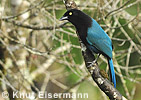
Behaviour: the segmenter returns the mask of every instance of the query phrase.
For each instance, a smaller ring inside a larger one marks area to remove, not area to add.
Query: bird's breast
[[[87,31],[86,30],[80,31],[79,29],[78,34],[78,35],[82,42],[83,42],[86,46],[88,43],[86,39],[87,35]]]
[[[81,21],[79,24],[75,24],[75,27],[77,31],[79,37],[84,44],[87,45],[88,43],[86,39],[86,38],[88,34],[88,29],[91,24],[92,23],[89,23],[90,25],[87,24],[86,21],[82,20]]]

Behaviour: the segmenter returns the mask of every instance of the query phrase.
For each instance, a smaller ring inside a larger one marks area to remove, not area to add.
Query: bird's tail
[[[114,69],[113,63],[112,59],[108,59],[108,63],[110,71],[110,75],[111,81],[113,82],[115,89],[116,87],[116,81]]]

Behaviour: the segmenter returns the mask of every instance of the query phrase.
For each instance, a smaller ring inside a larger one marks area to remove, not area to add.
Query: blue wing
[[[101,52],[107,55],[110,59],[108,59],[108,62],[110,70],[111,81],[114,83],[114,87],[116,88],[116,81],[114,69],[112,58],[112,43],[110,38],[109,37],[100,26],[93,18],[92,21],[92,26],[89,28],[88,29],[87,35],[86,39],[89,44],[88,48],[92,51],[96,53],[100,53]]]
[[[112,58],[112,43],[110,38],[109,37],[104,31],[98,23],[93,19],[92,20],[92,26],[88,28],[88,31],[86,39],[90,45],[94,46],[96,48],[101,52],[102,52],[108,56],[108,57]]]

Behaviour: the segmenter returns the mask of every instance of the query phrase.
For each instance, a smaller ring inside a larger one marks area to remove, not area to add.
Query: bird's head
[[[69,10],[66,12],[65,13],[63,16],[63,17],[60,18],[60,21],[65,20],[67,20],[77,27],[86,26],[88,26],[88,28],[91,24],[91,18],[87,15],[81,11],[76,9],[72,9],[70,10]]]
[[[60,18],[60,21],[65,20],[67,20],[73,23],[75,20],[76,22],[79,17],[78,15],[80,12],[81,11],[76,9],[72,9],[70,10],[69,10],[66,12],[65,13],[63,16],[63,17]]]

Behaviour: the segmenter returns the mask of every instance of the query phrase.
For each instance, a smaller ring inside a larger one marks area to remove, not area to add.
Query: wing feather
[[[87,39],[88,43],[92,45],[105,54],[109,57],[112,58],[112,43],[110,38],[109,37],[99,25],[94,19],[92,25],[93,27],[88,28],[88,30]]]

